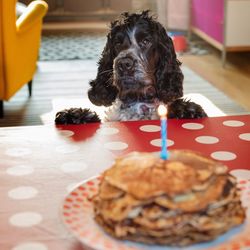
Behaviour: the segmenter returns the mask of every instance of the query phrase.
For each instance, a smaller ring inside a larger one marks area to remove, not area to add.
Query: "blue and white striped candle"
[[[161,159],[166,160],[168,159],[167,142],[167,108],[163,105],[159,105],[158,109],[158,113],[160,117],[161,123],[161,151],[160,155]]]

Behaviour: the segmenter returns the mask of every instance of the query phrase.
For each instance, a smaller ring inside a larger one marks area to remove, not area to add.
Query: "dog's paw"
[[[96,112],[89,110],[91,109],[73,108],[69,108],[71,109],[66,109],[56,113],[55,122],[55,124],[59,125],[76,124],[84,124],[88,123],[99,122],[101,121],[99,117],[96,113]]]
[[[198,105],[196,103],[196,107],[194,106],[190,107],[183,113],[181,118],[191,119],[196,118],[200,118],[207,117],[207,115],[203,109]]]
[[[168,118],[185,119],[190,119],[207,117],[207,115],[201,106],[193,102],[188,101],[181,99],[179,99],[169,105],[169,107]]]

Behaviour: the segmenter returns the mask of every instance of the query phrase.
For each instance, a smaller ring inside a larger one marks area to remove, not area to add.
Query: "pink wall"
[[[216,40],[222,43],[223,41],[223,30],[224,8],[224,0],[192,0],[191,12],[192,24],[193,26],[198,28]]]

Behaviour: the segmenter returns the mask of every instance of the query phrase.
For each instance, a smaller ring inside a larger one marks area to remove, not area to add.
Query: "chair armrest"
[[[29,4],[25,12],[18,18],[16,22],[17,32],[19,33],[24,31],[25,30],[29,29],[29,27],[33,26],[35,22],[43,20],[42,19],[48,10],[48,6],[46,2],[41,0],[36,0],[38,1],[34,1]]]

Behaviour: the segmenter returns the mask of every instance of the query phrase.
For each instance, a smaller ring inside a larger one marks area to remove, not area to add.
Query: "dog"
[[[90,88],[88,92],[89,99],[94,105],[109,107],[107,108],[105,121],[119,121],[159,119],[157,112],[157,108],[160,103],[165,104],[168,109],[167,118],[201,118],[207,116],[205,112],[201,106],[188,100],[183,99],[183,74],[180,68],[181,64],[176,55],[171,37],[169,37],[164,27],[151,16],[148,10],[140,13],[123,13],[119,19],[111,23],[111,29],[107,36],[107,41],[98,64],[98,72],[95,80],[90,81]],[[56,118],[56,123],[60,123],[62,118],[64,124],[72,123],[72,120],[76,123],[96,122],[98,119],[98,115],[90,110],[82,109],[78,113],[82,111],[85,115],[89,112],[88,118],[91,117],[94,119],[83,119],[79,120],[71,118],[78,111],[75,109],[69,109],[57,113]]]

